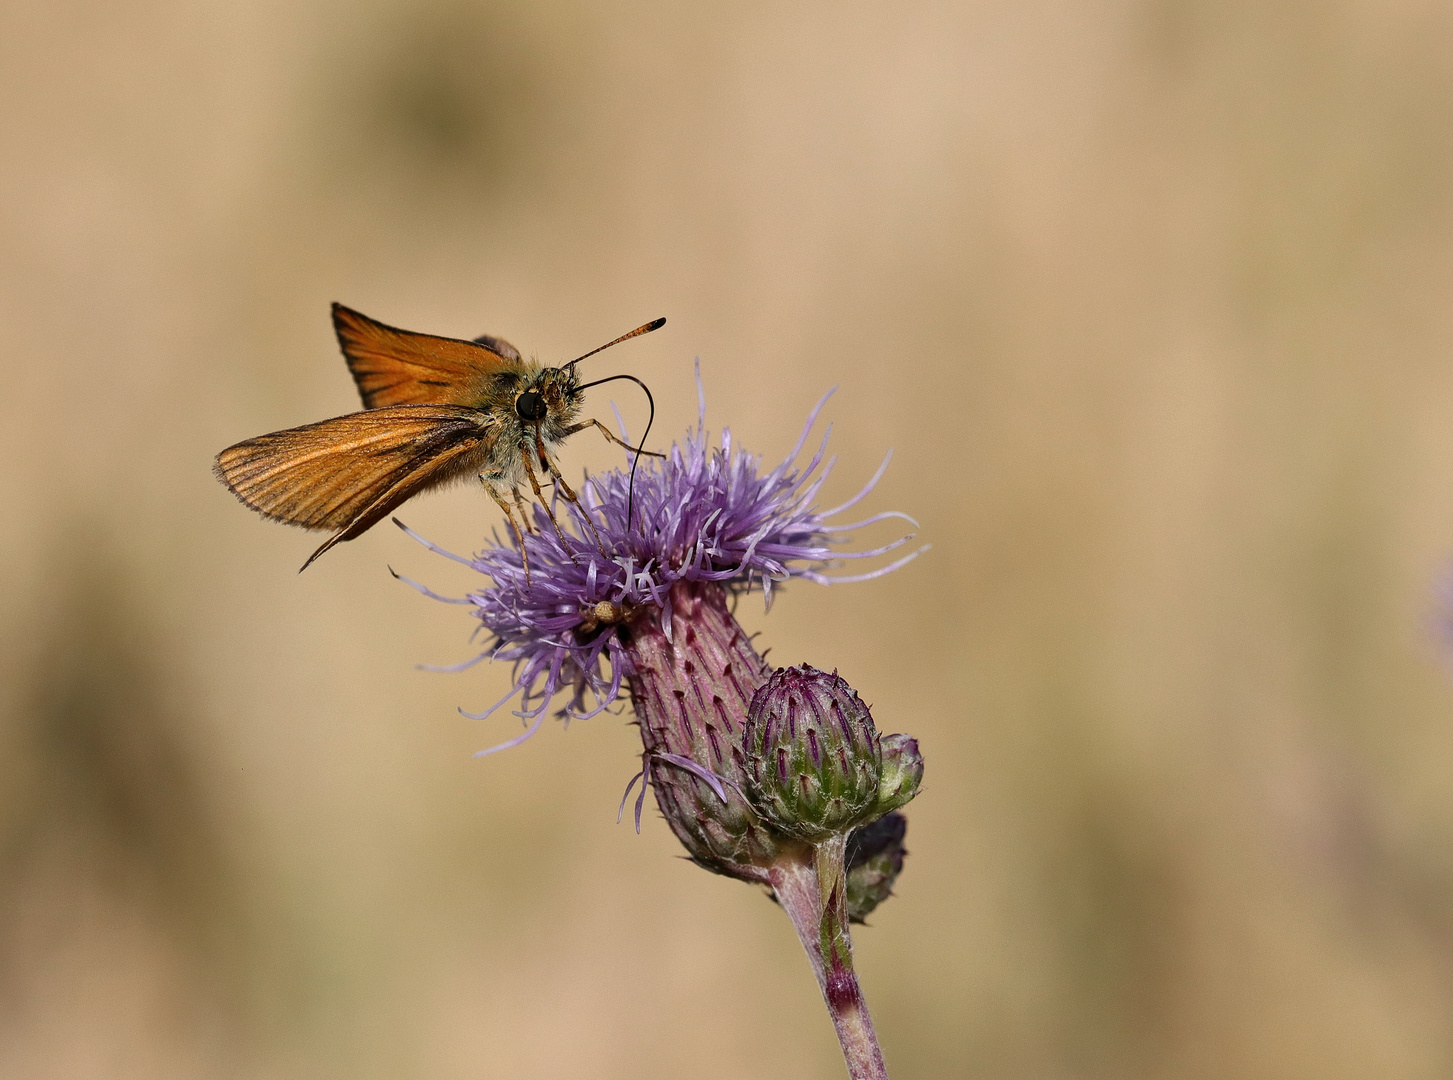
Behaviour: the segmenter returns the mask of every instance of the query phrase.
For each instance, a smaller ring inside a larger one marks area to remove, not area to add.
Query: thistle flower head
[[[877,808],[877,813],[885,813],[903,807],[918,794],[924,772],[924,763],[916,739],[905,734],[896,733],[882,736],[880,744],[881,752],[881,769]]]
[[[882,759],[879,737],[867,706],[841,677],[805,665],[776,670],[751,700],[743,739],[747,762],[746,794],[757,813],[781,831],[808,842],[818,842],[867,823],[882,814],[876,808]]]
[[[511,693],[484,713],[467,715],[482,719],[520,694],[519,716],[534,722],[523,735],[488,752],[516,744],[534,732],[559,691],[571,693],[564,714],[580,720],[597,714],[616,700],[631,663],[615,629],[649,610],[670,637],[672,625],[672,587],[683,582],[715,583],[738,593],[760,587],[769,606],[775,589],[793,578],[825,584],[874,578],[895,570],[920,551],[861,575],[828,575],[836,560],[878,557],[907,543],[912,534],[871,550],[847,552],[840,547],[852,530],[888,518],[912,519],[892,511],[843,525],[831,520],[869,494],[887,466],[888,458],[858,494],[834,509],[820,509],[816,500],[836,460],[826,458],[827,434],[806,464],[797,462],[830,391],[813,409],[792,452],[776,467],[764,472],[759,458],[741,449],[725,429],[715,445],[704,425],[704,398],[697,426],[662,459],[640,457],[632,486],[628,468],[588,476],[579,493],[590,523],[574,505],[558,499],[552,504],[564,535],[557,534],[542,506],[533,507],[535,531],[523,537],[529,572],[514,532],[470,558],[451,556],[492,579],[457,602],[471,605],[492,642],[479,656],[447,670],[458,670],[486,658],[512,661],[516,668]]]
[[[850,921],[860,923],[892,894],[892,888],[901,872],[907,852],[903,842],[906,834],[907,820],[901,812],[894,811],[853,832],[848,840],[846,851],[846,902]]]

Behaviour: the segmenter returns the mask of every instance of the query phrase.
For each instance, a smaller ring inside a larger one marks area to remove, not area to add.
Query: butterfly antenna
[[[634,478],[639,461],[644,450],[644,446],[654,421],[654,399],[647,385],[635,376],[623,374],[606,378],[582,385],[578,389],[582,391],[590,387],[617,380],[629,380],[640,386],[647,396],[650,411],[647,424],[639,446],[630,448],[634,454],[628,484],[627,533],[631,531],[633,519],[633,500]],[[663,318],[627,336],[645,332],[664,322]]]
[[[656,330],[665,324],[666,320],[663,316],[657,319],[615,339],[569,362],[565,367],[570,367],[591,356],[615,345],[630,339]]]

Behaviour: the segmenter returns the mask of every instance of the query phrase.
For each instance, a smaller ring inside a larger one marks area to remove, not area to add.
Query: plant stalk
[[[840,1042],[851,1080],[887,1080],[888,1076],[870,1016],[853,968],[845,896],[845,872],[843,866],[843,840],[836,838],[818,847],[812,862],[782,859],[768,873],[777,899],[792,922],[811,963]],[[819,883],[826,883],[826,898]]]

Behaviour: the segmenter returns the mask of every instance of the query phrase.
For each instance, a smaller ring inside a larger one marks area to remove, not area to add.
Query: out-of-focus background
[[[387,566],[454,593],[469,575],[385,525],[296,574],[319,537],[256,519],[211,478],[211,455],[230,442],[358,407],[327,318],[333,299],[400,326],[462,337],[489,331],[557,364],[659,314],[667,329],[592,360],[591,373],[635,372],[656,391],[658,446],[694,421],[699,356],[711,422],[775,461],[829,384],[839,466],[825,498],[845,497],[896,448],[870,509],[913,513],[933,551],[897,574],[859,586],[791,588],[768,616],[751,600],[740,610],[777,661],[837,666],[873,704],[881,728],[916,733],[929,762],[898,893],[856,937],[864,982],[895,1077],[1447,1077],[1453,1070],[1453,684],[1432,626],[1436,581],[1453,548],[1453,15],[1433,2],[1080,2],[737,5],[417,2],[261,4],[59,1],[0,11],[0,832],[0,1075],[9,1078],[841,1077],[843,1065],[808,968],[781,913],[750,888],[693,869],[654,813],[639,838],[614,815],[640,744],[622,717],[603,716],[482,761],[469,754],[515,732],[511,719],[463,720],[507,687],[501,666],[446,677],[414,668],[469,657],[469,619],[394,582]],[[408,505],[405,520],[448,548],[475,549],[499,512],[462,488]],[[620,458],[588,434],[563,455],[569,476]],[[645,411],[628,386],[614,396],[637,431]]]

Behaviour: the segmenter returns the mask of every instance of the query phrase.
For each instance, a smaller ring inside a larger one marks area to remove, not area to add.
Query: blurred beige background
[[[468,618],[391,580],[386,565],[452,592],[469,576],[385,525],[296,574],[318,537],[257,520],[211,479],[210,456],[232,441],[357,407],[326,316],[335,298],[395,325],[447,334],[495,333],[554,363],[662,313],[667,329],[592,361],[592,372],[634,371],[656,390],[660,444],[694,420],[693,358],[701,357],[711,420],[775,461],[828,384],[840,463],[827,499],[850,494],[891,445],[897,457],[869,507],[914,513],[933,552],[889,579],[834,589],[793,587],[770,614],[742,605],[777,660],[839,667],[873,704],[881,727],[918,734],[929,762],[898,893],[856,937],[865,985],[895,1078],[1412,1078],[1453,1076],[1453,683],[1428,628],[1433,584],[1453,546],[1453,11],[1434,2],[705,4],[59,2],[0,8],[0,500],[0,1076],[19,1078],[841,1077],[830,1025],[785,918],[753,890],[689,867],[653,809],[640,838],[614,817],[639,744],[622,717],[603,716],[481,762],[468,755],[516,729],[459,717],[503,693],[504,667],[445,677],[413,667],[467,657]],[[450,548],[473,549],[498,512],[459,489],[408,506],[406,521]],[[564,456],[569,474],[619,458],[584,436]],[[638,430],[644,409],[628,388],[617,396]]]

